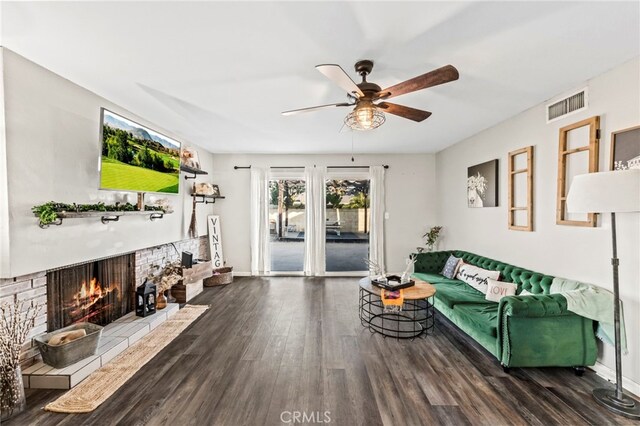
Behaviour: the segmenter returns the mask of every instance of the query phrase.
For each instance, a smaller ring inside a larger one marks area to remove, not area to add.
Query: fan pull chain
[[[352,162],[356,161],[354,159],[354,132],[352,129],[351,136],[352,134],[351,141],[351,149],[352,153],[351,160]]]

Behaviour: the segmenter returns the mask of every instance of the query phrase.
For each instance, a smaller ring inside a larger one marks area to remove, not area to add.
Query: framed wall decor
[[[633,127],[614,132],[611,135],[610,170],[612,171],[617,170],[640,169],[640,126]]]
[[[580,214],[568,212],[566,206],[566,199],[573,177],[580,174],[597,172],[599,165],[600,116],[595,116],[561,128],[559,132],[559,142],[558,165],[556,221],[557,224],[562,225],[592,227],[596,225],[596,213]]]
[[[498,159],[489,161],[468,168],[467,189],[467,197],[468,207],[472,208],[493,207],[498,206]]]
[[[510,152],[508,156],[508,226],[510,230],[527,231],[533,231],[533,170],[534,149],[533,145]]]

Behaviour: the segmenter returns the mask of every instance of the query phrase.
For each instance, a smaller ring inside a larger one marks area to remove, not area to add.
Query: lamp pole
[[[596,401],[610,410],[618,414],[635,419],[640,419],[640,405],[632,399],[624,395],[622,384],[622,362],[621,339],[620,314],[619,281],[619,260],[617,256],[617,246],[616,221],[615,212],[611,212],[612,242],[612,257],[611,261],[613,269],[614,318],[615,347],[616,367],[616,385],[615,392],[605,388],[598,388],[593,391],[593,396]]]
[[[616,367],[616,399],[623,401],[622,382],[621,339],[620,316],[619,280],[619,260],[617,256],[617,242],[616,221],[615,212],[611,212],[612,241],[612,257],[611,261],[613,270],[613,285],[615,306],[614,307],[614,325],[615,335]]]

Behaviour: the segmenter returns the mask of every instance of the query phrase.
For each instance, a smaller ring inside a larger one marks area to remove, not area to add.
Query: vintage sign
[[[224,266],[223,252],[221,242],[220,219],[218,215],[209,215],[207,219],[209,240],[212,265],[214,269],[221,268]]]

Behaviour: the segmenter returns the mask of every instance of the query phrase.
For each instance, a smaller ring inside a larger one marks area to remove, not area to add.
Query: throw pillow
[[[456,278],[464,282],[485,294],[487,293],[488,283],[488,279],[498,280],[501,272],[488,270],[464,263],[460,267],[458,272]]]
[[[488,279],[488,287],[485,299],[496,302],[499,302],[503,297],[508,296],[515,295],[517,289],[517,285],[512,283],[503,282],[492,279]]]
[[[523,289],[521,293],[520,292],[519,296],[531,296],[535,295],[535,294]]]
[[[441,273],[445,277],[449,279],[453,279],[455,277],[459,267],[461,264],[461,259],[457,258],[452,255],[450,255]]]

